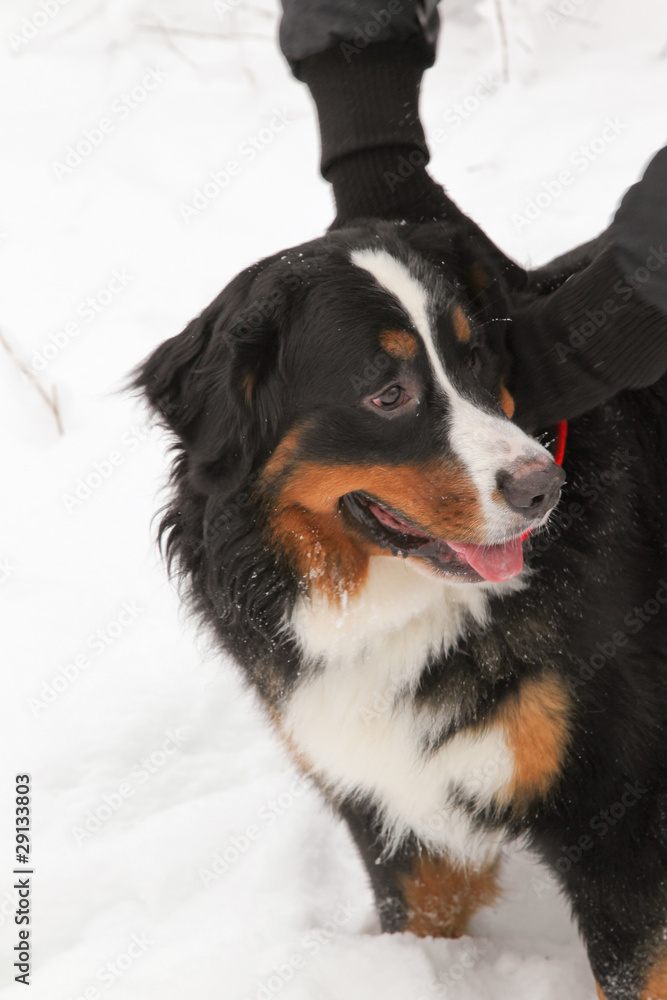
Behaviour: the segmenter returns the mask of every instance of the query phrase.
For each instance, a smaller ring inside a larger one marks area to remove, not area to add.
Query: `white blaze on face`
[[[452,448],[465,467],[478,492],[491,542],[500,542],[517,533],[516,520],[506,508],[492,499],[497,486],[497,476],[500,471],[524,462],[551,462],[551,456],[548,451],[506,418],[489,413],[464,397],[453,384],[446,371],[438,351],[430,317],[431,309],[427,288],[403,264],[384,250],[366,249],[352,251],[351,260],[355,265],[365,270],[396,299],[410,318],[423,343],[436,385],[447,400],[449,408],[448,437]]]

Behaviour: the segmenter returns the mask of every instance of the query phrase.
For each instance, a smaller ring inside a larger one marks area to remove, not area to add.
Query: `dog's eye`
[[[411,398],[400,385],[392,385],[381,394],[371,400],[374,405],[384,410],[394,410],[408,402]]]
[[[481,352],[478,347],[473,347],[470,351],[467,361],[467,366],[475,377],[479,377],[482,371],[483,364],[483,360]]]

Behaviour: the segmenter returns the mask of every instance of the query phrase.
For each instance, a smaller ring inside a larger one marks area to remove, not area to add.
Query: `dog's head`
[[[424,228],[388,224],[334,234],[267,259],[241,273],[185,331],[162,345],[142,366],[136,381],[179,439],[185,456],[184,474],[194,490],[221,498],[241,489],[248,491],[267,546],[307,586],[333,593],[354,589],[364,578],[371,555],[406,558],[414,566],[459,582],[506,581],[523,566],[521,534],[542,524],[557,501],[564,476],[545,449],[511,422],[513,404],[503,382],[502,328],[507,309],[498,278],[445,231],[435,243]]]

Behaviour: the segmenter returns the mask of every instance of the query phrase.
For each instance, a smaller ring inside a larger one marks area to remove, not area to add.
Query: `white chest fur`
[[[499,838],[473,831],[467,814],[451,802],[451,791],[461,786],[482,804],[486,804],[511,778],[511,755],[499,731],[482,736],[459,733],[430,756],[423,753],[431,737],[456,715],[456,704],[442,704],[436,711],[415,706],[412,696],[429,656],[454,647],[470,616],[481,624],[486,619],[488,586],[456,585],[419,573],[403,559],[374,557],[365,587],[341,609],[320,598],[298,601],[290,625],[312,667],[294,691],[282,720],[293,742],[336,793],[369,797],[381,811],[392,848],[413,830],[430,849],[448,852],[463,863],[481,865],[497,853]]]

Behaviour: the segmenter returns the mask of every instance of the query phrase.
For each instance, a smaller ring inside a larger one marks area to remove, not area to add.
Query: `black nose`
[[[562,469],[553,462],[548,465],[536,467],[532,464],[514,473],[504,470],[497,475],[498,490],[510,508],[530,520],[539,520],[558,502],[561,488],[565,480],[565,475]]]

